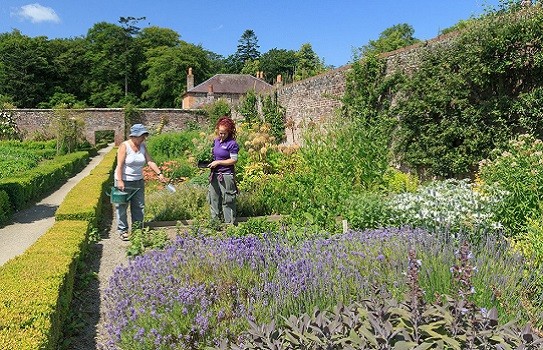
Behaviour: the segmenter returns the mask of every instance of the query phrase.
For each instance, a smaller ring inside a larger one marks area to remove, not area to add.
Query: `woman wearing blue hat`
[[[129,227],[127,219],[127,213],[128,205],[130,205],[131,218],[133,227],[137,227],[141,228],[144,218],[144,182],[143,169],[146,164],[157,174],[161,183],[166,181],[160,169],[150,156],[145,144],[145,140],[149,133],[143,124],[134,124],[130,129],[129,139],[125,141],[119,146],[117,156],[117,165],[115,171],[115,186],[122,191],[135,191],[127,203],[115,204],[117,217],[117,230],[122,240],[129,240]]]

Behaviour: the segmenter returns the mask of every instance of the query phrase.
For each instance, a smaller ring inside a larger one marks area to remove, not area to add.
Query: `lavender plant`
[[[162,251],[154,251],[133,259],[128,266],[116,269],[105,292],[107,338],[102,345],[109,349],[121,348],[140,349],[202,349],[208,346],[218,346],[223,338],[235,342],[239,335],[249,327],[249,323],[266,324],[273,321],[281,326],[289,315],[301,315],[315,309],[330,310],[340,303],[346,305],[372,297],[374,286],[380,289],[386,288],[394,298],[403,299],[408,290],[405,273],[408,267],[408,249],[415,249],[419,254],[411,259],[411,265],[422,263],[417,273],[422,289],[429,291],[430,276],[437,271],[448,271],[449,285],[452,278],[448,270],[454,257],[437,237],[419,229],[382,229],[369,231],[354,231],[325,238],[316,237],[293,244],[280,236],[272,236],[232,238],[179,236],[171,246]],[[495,259],[505,260],[506,256],[493,253],[484,267],[486,273],[473,280],[477,290],[492,284],[511,280],[518,281],[525,278],[522,264],[502,263],[508,265],[507,275],[502,275],[502,270],[491,270]],[[521,304],[508,304],[508,300],[500,300],[507,308],[506,316],[523,318]],[[515,292],[499,289],[501,293],[509,295]],[[505,286],[519,286],[512,283],[501,283]],[[489,308],[493,305],[482,305]]]

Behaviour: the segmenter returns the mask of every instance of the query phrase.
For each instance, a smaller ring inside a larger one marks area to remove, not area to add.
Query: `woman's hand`
[[[162,173],[158,175],[158,180],[163,183],[166,183],[167,181],[164,175]]]
[[[118,180],[117,183],[117,188],[122,191],[126,190],[125,189],[125,185],[123,180]]]
[[[216,161],[213,161],[207,166],[212,169],[218,166],[219,164],[220,166],[220,161],[214,160]]]

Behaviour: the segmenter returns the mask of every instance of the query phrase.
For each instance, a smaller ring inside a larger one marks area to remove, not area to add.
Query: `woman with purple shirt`
[[[217,137],[214,141],[213,150],[213,161],[208,165],[211,170],[209,187],[208,188],[208,201],[210,205],[211,218],[219,221],[221,208],[223,214],[224,222],[234,224],[236,215],[236,199],[237,189],[234,176],[234,166],[238,158],[239,146],[235,140],[236,136],[235,124],[231,118],[225,116],[218,119],[215,129]]]

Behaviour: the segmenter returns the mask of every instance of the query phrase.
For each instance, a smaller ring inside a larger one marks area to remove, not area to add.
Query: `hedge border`
[[[56,350],[62,335],[62,326],[68,315],[78,263],[86,252],[89,234],[96,227],[105,199],[105,188],[110,185],[116,158],[116,149],[112,149],[104,158],[89,174],[72,189],[57,210],[55,224],[28,249],[21,255],[0,266],[0,348],[7,349],[38,350],[36,349]],[[73,218],[85,218],[82,220],[73,220]]]

